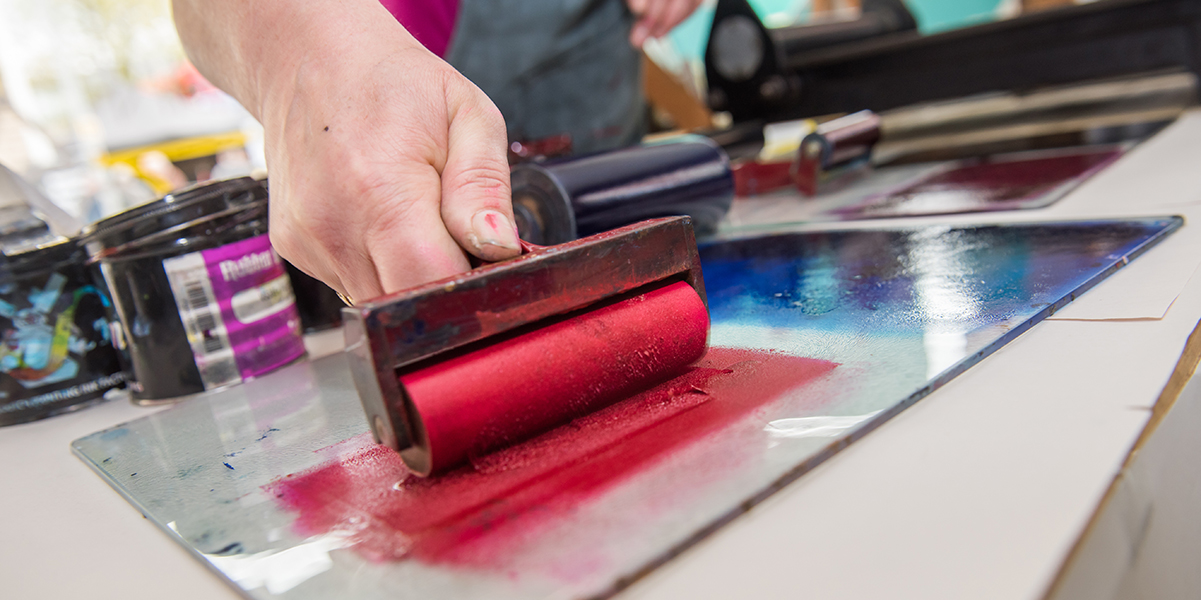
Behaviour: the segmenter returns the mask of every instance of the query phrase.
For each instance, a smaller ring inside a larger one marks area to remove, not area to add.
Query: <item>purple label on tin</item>
[[[271,247],[268,236],[263,235],[212,249],[164,260],[164,264],[205,388],[210,389],[267,373],[304,355],[304,348],[293,292],[282,262]]]

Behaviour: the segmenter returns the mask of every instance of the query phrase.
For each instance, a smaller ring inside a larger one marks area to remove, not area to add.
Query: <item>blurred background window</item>
[[[238,103],[209,84],[187,61],[172,22],[169,0],[0,0],[0,162],[41,187],[53,201],[83,222],[92,221],[163,194],[179,186],[216,177],[244,175],[263,167],[260,127]]]
[[[50,199],[83,222],[90,222],[193,182],[244,175],[264,168],[261,127],[231,98],[213,87],[187,61],[172,23],[169,0],[0,0],[0,162],[41,188]],[[647,44],[647,57],[679,83],[686,94],[697,100],[705,97],[703,56],[716,1],[710,0],[668,36]],[[905,0],[924,34],[980,23],[1067,3],[1073,0]],[[769,28],[856,17],[860,0],[751,0],[752,6]]]

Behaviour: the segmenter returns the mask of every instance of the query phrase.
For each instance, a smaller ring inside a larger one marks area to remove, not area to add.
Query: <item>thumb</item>
[[[468,252],[486,261],[502,260],[521,254],[512,212],[509,169],[506,152],[507,138],[504,122],[499,110],[476,88],[472,87],[470,96],[451,114],[446,163],[442,172],[442,190],[441,215],[448,232]]]

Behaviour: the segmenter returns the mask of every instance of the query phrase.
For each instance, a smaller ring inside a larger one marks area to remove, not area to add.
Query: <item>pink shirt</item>
[[[439,56],[444,57],[453,31],[458,10],[458,0],[380,0],[384,7],[420,42],[428,49]]]

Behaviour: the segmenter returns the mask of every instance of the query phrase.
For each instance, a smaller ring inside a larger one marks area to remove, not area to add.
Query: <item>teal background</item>
[[[987,22],[995,19],[996,10],[1003,0],[905,0],[908,7],[915,16],[923,33],[929,33]],[[705,5],[670,33],[669,37],[683,57],[690,60],[702,61],[714,10],[713,5]],[[770,27],[789,24],[804,17],[808,11],[809,2],[805,0],[750,0],[751,4],[764,22]]]

